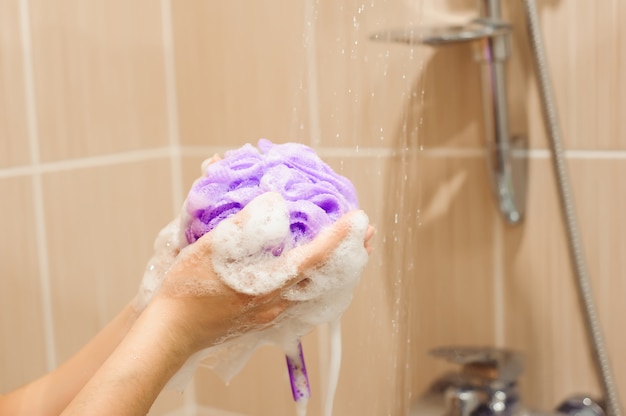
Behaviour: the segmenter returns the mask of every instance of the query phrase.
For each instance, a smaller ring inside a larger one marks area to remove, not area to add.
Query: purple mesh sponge
[[[187,196],[186,211],[190,221],[185,226],[185,235],[188,243],[192,243],[217,226],[220,221],[237,213],[253,199],[266,192],[277,192],[285,199],[290,215],[291,247],[311,240],[325,227],[331,224],[347,212],[357,208],[358,203],[355,189],[348,179],[336,173],[316,155],[312,149],[304,145],[295,143],[274,144],[264,138],[258,141],[258,149],[248,143],[239,149],[226,152],[223,159],[208,166],[204,176],[196,181]]]
[[[290,241],[284,242],[287,248],[311,241],[322,229],[334,222],[346,213],[358,207],[356,191],[348,179],[336,173],[316,155],[312,149],[302,144],[290,143],[276,145],[265,139],[258,141],[258,149],[249,144],[237,149],[226,152],[223,159],[209,165],[204,176],[195,182],[187,197],[185,208],[188,217],[183,225],[187,242],[192,243],[216,227],[219,222],[237,213],[256,197],[267,192],[277,192],[285,199],[290,217]],[[308,399],[310,394],[307,374],[301,347],[298,342],[298,353],[286,356],[294,400],[298,401]],[[279,255],[284,247],[280,247],[274,254]]]

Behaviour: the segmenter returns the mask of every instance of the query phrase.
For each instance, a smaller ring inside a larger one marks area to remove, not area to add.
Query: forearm
[[[58,415],[78,393],[119,344],[136,320],[138,314],[131,305],[127,306],[88,343],[78,352],[55,370],[23,387],[4,396],[0,397],[0,415],[42,415]]]
[[[176,315],[160,302],[155,308],[152,303],[142,314],[117,348],[95,374],[62,414],[66,416],[71,415],[146,415],[160,392],[167,382],[181,366],[193,351],[176,330],[179,325],[171,323]]]

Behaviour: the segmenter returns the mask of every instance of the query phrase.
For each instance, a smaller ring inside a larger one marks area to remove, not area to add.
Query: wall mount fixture
[[[504,64],[510,55],[510,40],[511,26],[501,20],[500,0],[480,0],[480,17],[464,25],[457,26],[409,28],[379,33],[370,36],[372,40],[413,45],[428,45],[436,47],[460,43],[470,43],[474,51],[474,58],[481,66],[483,112],[485,120],[485,132],[488,154],[488,161],[493,191],[497,201],[499,209],[507,223],[516,224],[523,220],[526,200],[527,160],[523,157],[515,157],[516,151],[527,150],[528,142],[526,135],[511,135],[509,131],[505,68]]]

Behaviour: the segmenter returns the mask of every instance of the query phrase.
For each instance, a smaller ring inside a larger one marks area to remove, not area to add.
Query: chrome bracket
[[[488,155],[487,159],[491,176],[492,187],[500,211],[507,223],[516,224],[521,222],[524,215],[526,199],[527,161],[525,157],[519,157],[527,151],[528,141],[525,135],[511,136],[509,132],[505,71],[504,64],[510,53],[510,38],[511,27],[500,19],[500,0],[480,0],[481,10],[481,17],[461,26],[411,28],[374,34],[371,40],[418,45],[439,46],[467,42],[473,46],[475,59],[481,66],[483,112],[485,120],[485,137]]]

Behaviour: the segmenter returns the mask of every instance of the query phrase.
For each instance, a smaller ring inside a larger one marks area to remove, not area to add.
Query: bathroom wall
[[[300,2],[118,1],[0,0],[0,197],[2,202],[0,259],[0,392],[9,391],[59,364],[91,337],[134,295],[157,231],[174,217],[204,157],[262,138],[306,142],[357,185],[362,205],[377,228],[374,253],[343,321],[343,358],[334,414],[399,415],[447,365],[427,356],[430,349],[442,345],[501,345],[522,351],[528,359],[522,384],[526,402],[538,407],[552,407],[567,394],[581,391],[598,392],[578,311],[565,242],[520,6],[512,1],[506,11],[516,28],[510,65],[513,131],[528,133],[531,142],[527,216],[523,226],[507,227],[494,210],[484,159],[478,69],[465,45],[434,49],[369,41],[370,33],[436,21],[459,22],[472,16],[474,3],[455,0]],[[616,0],[588,3],[553,0],[539,2],[564,135],[576,204],[594,290],[622,395],[626,397],[626,340],[619,325],[624,308],[626,261],[621,254],[626,227],[620,208],[626,202],[620,178],[626,174],[626,121],[619,117],[626,109],[626,83],[618,77],[626,59],[626,31],[617,23],[626,17],[626,6]],[[165,391],[155,405],[151,414],[198,414],[212,407],[251,416],[294,414],[282,353],[265,346],[228,386],[203,367],[184,395]],[[322,414],[329,336],[323,327],[303,340],[314,393],[309,414]]]

